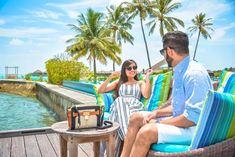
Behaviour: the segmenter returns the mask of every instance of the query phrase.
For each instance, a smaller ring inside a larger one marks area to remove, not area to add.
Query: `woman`
[[[112,91],[114,90],[115,99],[116,98],[111,106],[111,111],[110,120],[113,121],[117,122],[120,124],[120,128],[118,132],[119,138],[124,141],[124,137],[127,131],[128,123],[130,115],[134,112],[142,111],[144,106],[140,100],[141,95],[146,98],[150,98],[151,90],[149,76],[151,74],[151,70],[146,73],[146,77],[145,81],[139,81],[137,75],[137,65],[135,61],[130,59],[131,60],[126,60],[122,65],[121,72],[114,72],[102,83],[98,89],[98,92],[101,93]],[[109,84],[110,81],[114,78],[119,77],[120,75],[120,79]]]

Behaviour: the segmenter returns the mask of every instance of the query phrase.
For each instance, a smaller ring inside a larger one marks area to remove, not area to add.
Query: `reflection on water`
[[[59,119],[58,115],[35,98],[30,98],[16,95],[7,93],[0,93],[0,130],[8,130],[19,129],[32,128],[36,128],[50,126],[54,123],[58,121],[59,121]]]

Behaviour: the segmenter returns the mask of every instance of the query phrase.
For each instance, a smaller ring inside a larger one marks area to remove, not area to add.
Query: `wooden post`
[[[61,136],[63,135],[59,135],[60,143],[60,156],[63,157],[67,157],[67,141]]]
[[[73,137],[69,137],[68,139],[69,151],[69,157],[77,157],[78,155],[78,144]]]
[[[114,155],[115,151],[115,134],[113,133],[109,135],[108,141],[106,146],[107,152],[107,157],[114,157],[115,153]]]
[[[94,157],[99,157],[100,149],[100,141],[96,142],[95,141],[93,147],[94,153]]]

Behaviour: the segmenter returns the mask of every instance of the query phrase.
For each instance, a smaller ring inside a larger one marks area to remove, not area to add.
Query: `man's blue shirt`
[[[178,64],[174,67],[173,72],[174,70],[173,81],[172,96],[173,114],[173,118],[182,114],[189,120],[197,124],[203,104],[207,94],[208,90],[213,88],[210,77],[209,76],[206,69],[201,65],[198,63],[194,61],[190,61],[190,57],[188,56],[187,56]]]

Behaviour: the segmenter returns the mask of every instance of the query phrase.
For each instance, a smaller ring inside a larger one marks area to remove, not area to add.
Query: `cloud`
[[[11,37],[18,38],[16,37],[25,38],[30,38],[39,36],[44,35],[48,35],[48,34],[57,32],[57,30],[48,28],[41,28],[31,27],[29,28],[0,28],[0,36],[5,37]]]
[[[64,43],[68,40],[73,38],[75,36],[73,35],[69,35],[71,34],[67,35],[61,35],[58,39],[59,41]]]
[[[0,19],[0,25],[4,25],[5,23],[6,22],[2,19]]]
[[[225,33],[231,29],[235,28],[235,22],[234,22],[230,24],[229,25],[217,28],[214,30],[214,33],[212,37],[212,41],[221,41],[224,37],[224,36],[227,34]]]
[[[90,8],[104,8],[104,6],[108,6],[112,4],[117,5],[121,3],[121,2],[128,1],[130,2],[132,0],[82,0],[82,1],[71,3],[65,3],[61,4],[55,3],[47,3],[46,6],[48,6],[58,8],[64,11],[67,15],[69,17],[75,19],[73,18],[77,18],[77,15],[80,13],[81,9],[92,7]]]
[[[65,3],[61,4],[55,3],[47,3],[46,6],[48,6],[58,8],[62,10],[71,18],[76,18],[79,13],[79,9],[83,8],[94,7],[103,7],[106,1],[107,4],[107,0],[95,0],[97,1],[91,0],[83,0],[83,1],[71,3]]]
[[[15,46],[23,46],[24,45],[24,41],[16,38],[13,38],[9,43],[10,45]]]
[[[122,3],[123,2],[131,2],[131,0],[109,0],[109,4],[118,5]]]
[[[214,2],[202,0],[198,0],[196,1],[184,1],[183,5],[180,10],[178,10],[172,13],[172,16],[179,18],[184,21],[186,25],[189,24],[191,24],[191,20],[198,14],[202,12],[207,14],[205,15],[209,18],[215,19],[219,17],[225,13],[231,10],[231,6],[227,3],[223,3],[222,1],[212,1]]]
[[[44,9],[39,9],[41,10],[37,10],[31,11],[33,10],[28,10],[26,11],[33,15],[40,18],[51,19],[60,19],[58,18],[64,14],[59,13]]]

